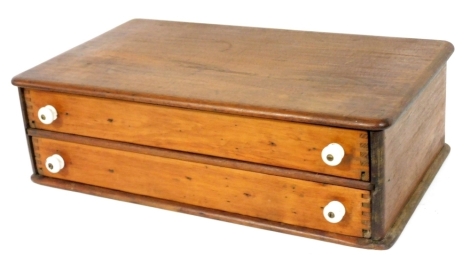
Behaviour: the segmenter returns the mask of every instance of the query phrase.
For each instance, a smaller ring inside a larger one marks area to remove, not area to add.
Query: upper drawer
[[[25,101],[27,105],[29,125],[34,128],[106,139],[215,156],[320,173],[361,180],[369,180],[368,141],[368,132],[265,119],[208,112],[124,101],[33,90],[25,90]],[[344,157],[337,166],[327,165],[322,158],[322,150],[332,143],[340,144],[344,150]],[[39,119],[38,110],[47,105],[51,105],[57,110],[58,118],[50,124],[43,124]]]

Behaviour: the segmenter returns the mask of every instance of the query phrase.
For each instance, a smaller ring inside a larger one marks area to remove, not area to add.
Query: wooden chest
[[[144,20],[133,20],[14,77],[12,83],[19,88],[33,170],[32,180],[40,184],[187,213],[317,239],[364,248],[385,249],[393,245],[449,152],[444,140],[446,62],[454,50],[449,42],[439,41],[306,32]]]

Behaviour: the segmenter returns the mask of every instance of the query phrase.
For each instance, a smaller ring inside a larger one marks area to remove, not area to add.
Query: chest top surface
[[[13,84],[22,87],[126,100],[258,117],[366,130],[381,130],[391,125],[453,53],[453,45],[444,41],[364,36],[214,25],[149,20],[132,20],[33,68],[13,78]]]

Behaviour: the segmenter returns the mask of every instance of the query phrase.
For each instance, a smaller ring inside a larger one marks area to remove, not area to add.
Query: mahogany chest
[[[386,250],[395,242],[450,150],[444,139],[446,63],[453,51],[453,45],[444,41],[349,35],[146,20],[132,20],[120,26],[14,77],[12,83],[18,86],[33,169],[32,181],[40,184],[222,220],[352,246]]]

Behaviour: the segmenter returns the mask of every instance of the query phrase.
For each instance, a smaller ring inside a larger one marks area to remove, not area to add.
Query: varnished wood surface
[[[164,105],[249,116],[367,130],[381,130],[393,124],[453,52],[453,46],[449,42],[439,41],[378,37],[211,25],[146,20],[133,20],[68,51],[13,78],[12,83],[18,86]]]
[[[24,89],[22,88],[18,88],[18,92],[21,109],[23,120],[23,125],[25,133],[25,136],[28,148],[29,156],[32,168],[34,174],[38,174],[35,165],[35,158],[31,139],[28,133],[27,132],[28,127],[29,129],[29,124],[27,106],[26,101],[24,95]]]
[[[402,211],[404,206],[411,196],[428,168],[444,145],[445,131],[445,84],[446,70],[445,65],[435,76],[413,103],[397,121],[395,125],[382,132],[371,132],[372,171],[372,181],[376,188],[373,193],[373,212],[373,237],[378,239],[384,236]]]
[[[418,183],[417,183],[413,192],[406,202],[406,203],[400,211],[398,216],[386,233],[384,238],[378,242],[383,243],[386,249],[390,248],[395,242],[398,238],[413,214],[419,203],[425,194],[425,193],[431,184],[445,160],[450,152],[450,148],[448,144],[444,144],[442,148],[433,160],[429,166],[424,173],[424,175]]]
[[[81,144],[101,147],[138,153],[193,162],[243,170],[260,173],[291,178],[328,184],[366,190],[373,190],[374,186],[369,182],[362,181],[315,173],[271,166],[251,163],[247,162],[216,157],[206,156],[198,154],[175,151],[152,147],[101,139],[68,134],[35,129],[28,129],[27,134],[31,136]]]
[[[207,112],[147,104],[32,90],[26,90],[25,95],[30,126],[40,129],[112,140],[214,156],[301,170],[365,181],[369,180],[368,138],[367,132],[314,125]],[[345,149],[345,156],[338,166],[329,166],[321,159],[321,151],[331,143],[338,143]],[[46,125],[40,122],[37,113],[39,109],[46,105],[52,105],[58,110],[58,118],[52,124]]]
[[[200,207],[193,206],[176,202],[145,196],[104,188],[37,175],[32,175],[31,179],[38,184],[64,189],[77,192],[135,203],[200,216],[206,217],[259,228],[295,235],[356,247],[381,250],[390,248],[396,241],[400,235],[418,204],[446,158],[451,148],[446,143],[443,148],[434,160],[427,171],[408,202],[403,209],[400,215],[386,235],[382,240],[376,240],[349,236],[313,229],[275,222],[247,216],[236,214]]]
[[[43,175],[132,193],[165,199],[182,203],[240,214],[293,225],[317,229],[346,235],[362,237],[370,228],[370,192],[366,191],[263,174],[147,155],[41,138],[33,138],[34,147],[38,172]],[[323,216],[323,207],[333,200],[341,201],[346,208],[346,214],[341,222],[334,224],[327,222]],[[43,165],[47,157],[56,153],[60,154],[65,159],[65,168],[56,174],[49,173]]]

